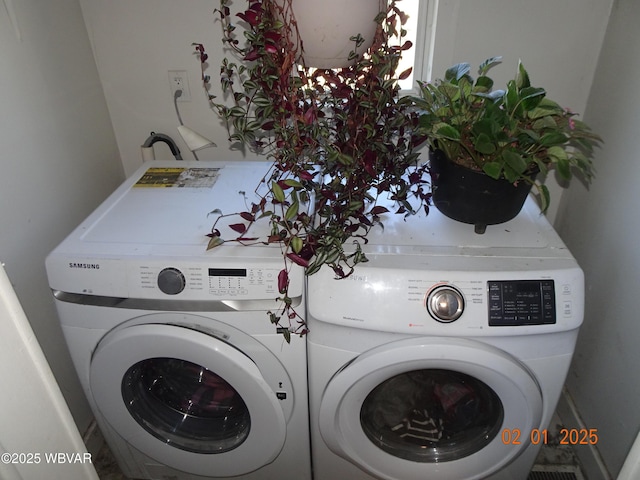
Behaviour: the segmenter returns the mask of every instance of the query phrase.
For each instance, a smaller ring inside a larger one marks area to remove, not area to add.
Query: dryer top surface
[[[534,198],[530,196],[519,215],[510,221],[502,224],[488,226],[484,234],[475,233],[473,225],[465,224],[448,218],[438,211],[435,207],[431,207],[428,215],[422,212],[405,219],[403,215],[386,214],[381,220],[383,224],[373,228],[363,249],[368,254],[477,256],[536,257],[558,257],[573,258],[566,247],[546,218],[541,212]]]

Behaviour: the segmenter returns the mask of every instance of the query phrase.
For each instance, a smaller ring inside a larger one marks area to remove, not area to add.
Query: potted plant
[[[501,62],[501,57],[493,57],[481,63],[476,80],[471,77],[469,64],[463,63],[450,67],[443,78],[432,82],[419,82],[420,96],[413,100],[420,110],[419,132],[427,136],[430,153],[434,205],[446,215],[460,221],[476,225],[476,231],[481,234],[488,225],[509,221],[518,214],[533,185],[540,195],[542,210],[546,211],[549,204],[549,192],[546,186],[536,181],[536,176],[555,168],[562,179],[570,180],[574,168],[588,180],[592,177],[593,171],[591,159],[594,147],[602,141],[586,124],[575,118],[575,114],[547,98],[544,88],[532,87],[528,73],[520,62],[514,79],[508,82],[505,90],[493,90],[494,82],[487,74],[490,69]]]
[[[216,12],[223,27],[223,42],[235,55],[236,60],[224,59],[220,69],[222,100],[213,95],[205,49],[202,44],[194,44],[202,66],[204,88],[209,92],[209,103],[228,130],[230,141],[241,148],[265,155],[273,161],[273,167],[262,183],[261,197],[247,212],[237,212],[241,220],[234,228],[231,239],[245,243],[253,240],[248,232],[255,221],[267,216],[271,226],[271,235],[266,241],[281,244],[285,264],[279,276],[281,309],[270,313],[271,322],[284,327],[285,334],[306,332],[305,320],[295,310],[287,293],[290,268],[300,267],[311,275],[325,265],[333,269],[337,278],[348,277],[356,264],[367,261],[361,247],[371,229],[382,221],[389,208],[378,203],[381,198],[395,201],[395,213],[407,215],[428,205],[429,193],[425,188],[425,166],[418,164],[417,145],[423,140],[415,135],[418,117],[412,102],[400,101],[397,79],[407,76],[411,71],[396,73],[401,54],[412,45],[403,41],[405,16],[393,0],[376,18],[375,34],[370,47],[363,49],[364,37],[355,31],[352,37],[351,66],[335,69],[318,69],[305,65],[304,53],[291,0],[249,0],[247,9],[238,14],[245,28],[241,37],[232,21],[231,0],[221,0]],[[210,246],[217,246],[229,232],[219,232],[214,223]]]

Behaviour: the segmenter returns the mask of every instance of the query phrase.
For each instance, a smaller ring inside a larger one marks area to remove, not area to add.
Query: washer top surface
[[[236,163],[208,162],[154,161],[145,164],[116,190],[68,239],[68,243],[74,243],[74,249],[102,254],[106,251],[135,254],[139,248],[150,248],[157,252],[179,254],[181,249],[189,253],[195,245],[199,250],[207,246],[207,236],[217,216],[248,211],[258,198],[254,191],[270,168],[270,162],[240,162]],[[230,223],[247,223],[235,215],[219,222],[219,228],[224,238],[232,238],[238,234],[227,228]],[[252,226],[251,236],[266,235],[267,221]]]
[[[155,161],[144,164],[75,229],[47,258],[47,272],[51,289],[63,292],[125,298],[188,300],[272,299],[278,296],[277,277],[284,265],[279,245],[263,243],[270,231],[266,217],[252,225],[245,236],[258,239],[250,247],[231,240],[207,252],[208,236],[217,218],[224,215],[216,226],[224,239],[233,240],[240,234],[230,226],[249,223],[234,213],[249,212],[253,203],[260,200],[255,190],[271,167],[271,162],[207,162]],[[290,272],[290,296],[300,296],[303,288],[302,269],[297,267]]]

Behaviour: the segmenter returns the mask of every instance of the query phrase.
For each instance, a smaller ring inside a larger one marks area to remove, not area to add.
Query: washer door
[[[235,476],[253,471],[273,461],[281,451],[286,437],[286,419],[279,399],[251,358],[225,341],[193,329],[175,325],[159,324],[140,324],[113,331],[101,341],[92,359],[91,370],[91,390],[98,408],[105,418],[130,445],[163,464],[196,475]],[[286,378],[284,368],[267,349],[254,340],[251,349],[251,356],[263,358],[270,368],[282,368],[277,377]]]
[[[323,438],[331,450],[377,478],[411,480],[480,479],[499,470],[521,453],[529,444],[530,431],[539,427],[542,411],[542,395],[538,384],[525,367],[506,353],[477,342],[452,338],[416,338],[389,343],[364,353],[340,370],[329,382],[322,397],[319,415],[319,427]],[[510,440],[505,443],[502,433],[506,430],[520,433],[520,445]]]

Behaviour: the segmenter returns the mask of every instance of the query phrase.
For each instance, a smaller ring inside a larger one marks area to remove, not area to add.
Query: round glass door
[[[105,335],[92,356],[90,374],[91,393],[101,417],[128,444],[162,464],[193,475],[210,476],[212,472],[221,477],[233,477],[247,474],[272,462],[283,448],[287,432],[284,406],[293,403],[292,395],[280,400],[275,392],[281,380],[288,381],[286,371],[272,354],[251,337],[238,332],[232,332],[233,344],[194,329],[175,325],[179,321],[204,322],[214,326],[213,320],[183,314],[157,313],[144,318],[149,321],[166,321],[162,324],[145,323],[119,328]]]
[[[482,381],[463,373],[440,369],[422,369],[401,373],[386,380],[376,387],[364,400],[360,414],[362,429],[371,442],[389,454],[412,461],[433,463],[457,460],[481,450],[499,433],[503,419],[503,406],[496,393]]]
[[[238,447],[249,435],[251,420],[247,406],[237,391],[223,378],[204,367],[188,361],[171,358],[154,358],[140,361],[127,370],[122,381],[122,395],[129,413],[147,431],[164,442],[169,443],[178,448],[197,453],[222,453]]]
[[[324,388],[317,417],[321,436],[328,448],[376,478],[412,480],[448,480],[453,478],[478,479],[485,478],[501,469],[526,449],[528,441],[514,446],[501,441],[501,432],[506,429],[527,432],[539,427],[542,416],[542,397],[539,385],[526,367],[508,353],[488,345],[468,339],[441,337],[416,337],[384,344],[362,353],[337,371]]]

